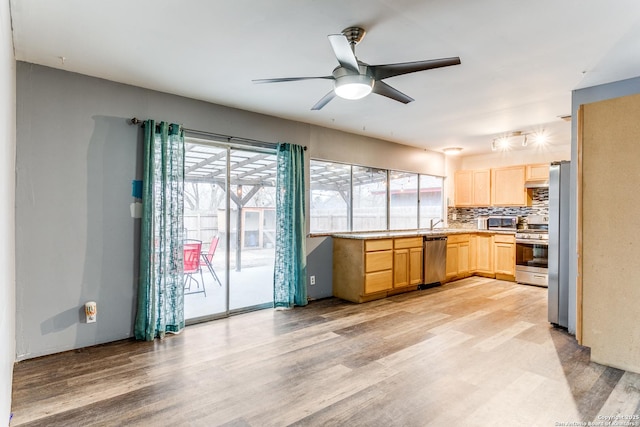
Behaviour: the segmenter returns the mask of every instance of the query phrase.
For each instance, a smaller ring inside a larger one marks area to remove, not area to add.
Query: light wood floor
[[[125,341],[19,362],[14,371],[12,426],[25,425],[60,426],[82,425],[199,426],[319,426],[556,426],[563,422],[598,421],[598,416],[640,415],[640,375],[589,363],[589,349],[579,347],[572,336],[546,323],[546,289],[480,278],[470,278],[444,286],[359,305],[331,299],[314,302],[307,307],[286,311],[265,310],[186,328],[182,334],[152,343]]]

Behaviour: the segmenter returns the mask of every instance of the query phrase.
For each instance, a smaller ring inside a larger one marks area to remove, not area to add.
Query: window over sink
[[[444,218],[443,189],[443,178],[411,172],[391,170],[311,159],[310,164],[310,232],[315,233],[346,232],[351,231],[378,231],[412,229],[428,227],[431,218]]]

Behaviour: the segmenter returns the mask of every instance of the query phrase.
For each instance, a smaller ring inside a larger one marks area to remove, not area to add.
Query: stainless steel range
[[[531,215],[527,217],[527,228],[518,230],[515,235],[516,241],[516,282],[523,284],[527,284],[548,287],[548,243],[549,239],[548,228],[549,220],[548,216]]]

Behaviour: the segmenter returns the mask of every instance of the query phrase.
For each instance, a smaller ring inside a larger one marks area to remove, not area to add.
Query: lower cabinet
[[[475,245],[476,249],[475,254],[475,262],[473,272],[476,274],[483,276],[493,277],[494,273],[493,256],[494,249],[493,236],[489,234],[479,234],[475,236]]]
[[[393,260],[394,264],[393,273],[393,285],[395,288],[408,286],[409,282],[409,249],[394,249]]]
[[[339,298],[358,303],[379,299],[395,293],[415,290],[422,281],[422,237],[389,239],[365,239],[337,238],[333,237],[333,295]]]
[[[400,238],[394,239],[394,265],[393,267],[394,275],[393,288],[401,288],[409,286],[416,286],[422,283],[423,271],[423,241],[422,237],[416,237],[414,238]]]
[[[419,285],[423,283],[423,248],[421,245],[420,247],[409,248],[409,286],[415,286]]]
[[[474,275],[515,281],[515,237],[510,235],[479,233],[473,234],[449,235],[447,245],[446,282]]]
[[[494,235],[494,251],[495,257],[494,270],[496,278],[507,280],[515,280],[515,237],[512,235]]]
[[[467,276],[471,274],[470,265],[470,235],[466,234],[461,234],[457,235],[450,235],[447,241],[446,276],[447,281]]]
[[[333,296],[357,303],[383,298],[397,293],[415,290],[423,281],[423,237],[411,237],[372,239],[333,237]],[[506,234],[475,233],[449,234],[446,251],[446,282],[474,275],[515,281],[515,236]]]
[[[393,254],[391,248],[391,240],[383,240],[379,241],[365,241],[365,280],[364,293],[368,294],[383,291],[391,288],[392,284],[392,266]]]
[[[470,235],[469,240],[469,268],[472,273],[476,272],[477,268],[477,253],[478,249],[477,244],[478,242],[477,235]]]

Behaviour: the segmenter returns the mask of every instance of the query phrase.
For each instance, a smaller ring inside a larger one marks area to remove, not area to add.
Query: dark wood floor
[[[480,278],[470,278],[444,286],[359,305],[331,299],[314,302],[307,307],[286,311],[265,310],[186,328],[182,334],[152,343],[125,341],[19,362],[14,371],[12,426],[24,425],[61,426],[79,425],[308,426],[556,426],[563,422],[598,421],[598,416],[640,415],[640,375],[589,363],[589,349],[579,347],[568,333],[553,328],[546,322],[546,289]]]

